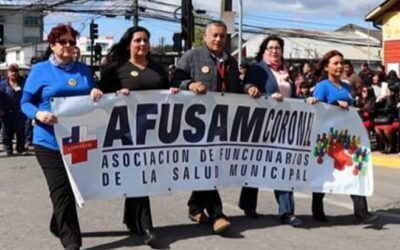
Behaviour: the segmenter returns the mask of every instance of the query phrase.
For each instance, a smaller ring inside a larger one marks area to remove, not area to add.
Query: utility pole
[[[182,12],[181,19],[181,27],[182,31],[181,34],[182,38],[185,42],[184,50],[186,51],[191,49],[192,47],[192,43],[194,39],[194,20],[193,9],[192,0],[182,0],[181,3],[181,14]]]
[[[224,21],[222,17],[224,12],[232,12],[232,0],[222,0],[221,5],[221,20]],[[229,54],[231,51],[231,34],[229,33],[227,34],[226,45],[226,49],[228,52]],[[227,23],[226,24],[229,28],[230,24]]]
[[[132,10],[133,22],[133,26],[135,26],[135,27],[139,25],[139,14],[138,16],[139,11],[138,0],[131,0],[133,1],[132,4]]]
[[[243,25],[243,5],[242,0],[239,0],[239,26],[238,43],[238,65],[241,65],[242,61],[242,47],[243,29],[242,31]]]

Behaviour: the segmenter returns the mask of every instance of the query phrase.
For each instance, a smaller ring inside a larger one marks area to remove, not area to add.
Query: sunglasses
[[[61,40],[57,40],[56,42],[63,46],[67,45],[68,43],[70,46],[74,46],[76,45],[76,41],[75,40],[71,40],[59,39]]]

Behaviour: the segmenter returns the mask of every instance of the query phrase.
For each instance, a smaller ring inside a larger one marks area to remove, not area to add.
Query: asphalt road
[[[258,211],[262,216],[257,220],[245,218],[237,206],[240,189],[234,188],[220,190],[224,205],[224,211],[229,217],[232,223],[232,227],[225,237],[212,234],[210,225],[196,225],[187,219],[187,209],[186,202],[190,193],[177,193],[170,195],[151,197],[153,220],[159,239],[159,249],[188,249],[192,250],[203,249],[290,249],[325,250],[334,249],[347,250],[352,249],[375,250],[400,249],[400,167],[400,156],[394,155],[390,158],[380,155],[375,155],[375,191],[373,196],[368,198],[370,209],[379,215],[379,219],[370,225],[354,225],[353,220],[351,199],[346,195],[326,195],[325,207],[330,223],[318,223],[313,221],[310,215],[311,199],[310,194],[302,193],[295,193],[296,213],[304,222],[303,227],[295,228],[281,224],[277,215],[277,205],[271,191],[260,191]],[[15,249],[19,250],[34,249],[62,249],[58,239],[50,234],[48,227],[51,211],[51,205],[45,180],[34,156],[5,157],[4,152],[0,152],[0,249]],[[142,244],[142,239],[137,236],[130,236],[122,223],[123,200],[108,200],[106,201],[91,201],[78,211],[83,235],[83,249],[150,249],[150,247]]]

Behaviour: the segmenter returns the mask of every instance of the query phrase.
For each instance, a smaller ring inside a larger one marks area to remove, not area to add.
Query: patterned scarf
[[[49,61],[54,65],[68,72],[69,71],[71,71],[74,67],[76,62],[73,60],[72,60],[66,64],[61,63],[56,60],[54,53],[52,53],[49,58]]]
[[[280,60],[276,60],[275,58],[271,58],[270,56],[266,55],[264,55],[263,59],[267,65],[279,74],[281,79],[288,80],[289,78],[289,73],[287,69],[282,63]]]

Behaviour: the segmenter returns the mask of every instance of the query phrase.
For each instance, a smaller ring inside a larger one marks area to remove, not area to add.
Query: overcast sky
[[[380,5],[385,0],[243,0],[244,18],[244,23],[263,27],[280,28],[293,28],[315,30],[334,30],[346,24],[351,23],[372,28],[371,24],[364,21],[365,15],[370,11]],[[152,43],[159,43],[161,37],[165,37],[167,44],[172,42],[171,36],[175,32],[179,32],[180,25],[168,22],[163,22],[152,19],[142,19],[139,24],[146,27],[152,32]],[[80,30],[82,35],[88,35],[88,24],[93,16],[83,15],[64,14],[61,16],[56,14],[45,17],[45,31],[47,31],[56,24],[62,22],[71,22],[73,26]],[[100,35],[112,35],[117,41],[123,32],[132,24],[132,21],[126,20],[122,17],[116,18],[104,18],[94,16],[95,20],[99,23],[99,29]],[[221,5],[221,1],[211,0],[193,0],[195,9],[202,9],[206,10],[208,14],[218,18],[220,14]],[[180,4],[181,0],[157,0],[163,2]],[[237,11],[237,0],[233,0],[233,11]],[[139,0],[139,5],[148,3],[150,0]]]

